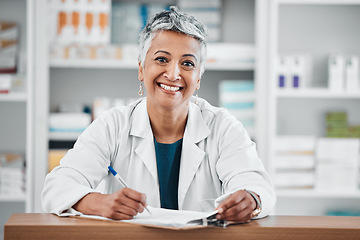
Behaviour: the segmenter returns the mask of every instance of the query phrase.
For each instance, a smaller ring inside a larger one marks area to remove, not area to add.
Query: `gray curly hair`
[[[138,60],[144,68],[144,63],[146,55],[157,32],[163,30],[168,30],[178,32],[192,37],[198,40],[200,44],[201,51],[200,62],[200,77],[205,70],[206,50],[206,36],[207,38],[206,30],[203,24],[198,21],[194,17],[187,14],[179,11],[175,6],[171,6],[169,11],[163,11],[158,13],[151,18],[146,25],[140,34],[139,40],[140,46],[139,56]]]

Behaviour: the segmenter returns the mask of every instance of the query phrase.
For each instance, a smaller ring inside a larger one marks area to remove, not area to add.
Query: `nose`
[[[177,63],[173,62],[172,64],[168,64],[168,65],[165,72],[164,73],[164,78],[165,76],[168,80],[173,81],[179,80],[181,79],[180,74],[180,69]]]

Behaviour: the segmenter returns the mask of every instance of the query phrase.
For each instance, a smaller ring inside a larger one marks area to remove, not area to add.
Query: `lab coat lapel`
[[[135,153],[137,154],[151,174],[154,179],[155,183],[158,183],[158,179],[155,150],[153,139],[153,134],[151,128],[146,106],[146,99],[143,99],[137,106],[134,110],[131,129],[130,130],[130,135],[137,137],[136,142],[137,146],[135,148]]]
[[[197,170],[205,156],[205,152],[200,148],[198,147],[198,143],[205,139],[209,135],[210,131],[203,119],[200,110],[198,106],[190,102],[189,107],[189,113],[186,127],[183,139],[183,142],[181,158],[179,179],[178,198],[179,209],[182,209],[185,197],[188,190],[193,179],[196,174]]]

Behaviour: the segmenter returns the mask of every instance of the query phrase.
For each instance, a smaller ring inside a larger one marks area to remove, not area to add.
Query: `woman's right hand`
[[[139,213],[144,212],[144,207],[147,206],[146,201],[146,195],[129,188],[123,188],[118,191],[111,194],[90,193],[85,196],[76,203],[73,207],[76,210],[85,214],[92,215],[97,215],[102,216],[108,218],[120,220],[127,220],[131,219]]]

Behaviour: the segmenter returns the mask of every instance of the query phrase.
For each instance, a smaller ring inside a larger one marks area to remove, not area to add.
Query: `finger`
[[[141,193],[129,188],[124,188],[123,191],[124,194],[129,198],[135,201],[139,202],[143,205],[146,206],[146,195],[142,193]]]
[[[138,211],[137,211],[131,207],[130,207],[126,205],[120,205],[118,208],[117,212],[124,214],[125,214],[132,217],[137,215],[138,213]]]
[[[235,205],[228,209],[225,213],[220,215],[221,218],[225,220],[238,221],[246,221],[250,219],[251,217],[252,211],[251,206],[247,204],[243,201],[237,205]]]
[[[110,213],[103,216],[111,219],[122,220],[129,220],[133,219],[133,216],[131,215],[126,214],[121,212],[115,211],[113,211]]]
[[[232,206],[236,205],[240,202],[245,198],[245,195],[241,190],[237,192],[233,194],[232,194],[228,197],[221,203],[219,205],[217,208],[217,209],[219,212],[219,214],[222,214],[227,211],[227,209],[231,208]]]
[[[125,206],[131,209],[137,213],[133,214],[131,215],[135,215],[139,212],[143,212],[144,208],[144,205],[140,202],[137,201],[133,199],[128,197],[127,195],[123,195],[118,201],[119,205],[120,204],[118,209],[120,209],[121,206]]]

